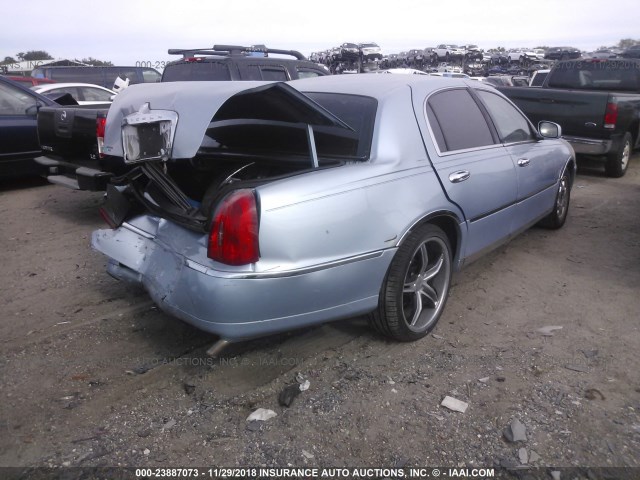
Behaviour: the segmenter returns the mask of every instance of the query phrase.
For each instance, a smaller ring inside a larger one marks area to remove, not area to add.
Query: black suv
[[[620,53],[620,56],[624,58],[640,58],[640,44],[636,44],[629,47],[624,50]]]
[[[546,50],[543,58],[551,60],[560,60],[575,59],[580,58],[581,54],[580,50],[576,48],[572,47],[553,47]]]
[[[307,60],[300,52],[289,50],[271,49],[264,46],[257,46],[247,47],[227,45],[214,45],[212,49],[169,49],[168,54],[182,55],[182,59],[168,63],[163,71],[162,82],[187,81],[263,80],[268,81],[287,81],[296,79],[328,75],[329,71],[322,66]],[[282,58],[273,55],[285,55],[294,58]]]

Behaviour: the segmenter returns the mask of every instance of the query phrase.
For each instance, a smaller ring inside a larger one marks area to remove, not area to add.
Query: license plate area
[[[170,158],[178,117],[176,112],[161,110],[150,110],[148,102],[137,112],[125,117],[122,129],[122,138],[125,163],[134,163],[152,160],[166,160]]]
[[[131,163],[148,160],[155,160],[167,158],[171,144],[170,142],[171,126],[171,121],[160,121],[158,122],[137,124],[133,125],[124,125],[122,133],[125,152],[127,162]]]

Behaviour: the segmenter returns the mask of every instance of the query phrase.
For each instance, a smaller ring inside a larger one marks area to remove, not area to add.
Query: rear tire
[[[393,259],[381,290],[378,309],[370,315],[370,322],[381,334],[400,341],[413,341],[422,338],[434,328],[442,313],[448,296],[452,272],[452,254],[449,239],[439,227],[427,223],[412,232],[401,246]]]
[[[605,166],[605,172],[607,176],[615,178],[621,177],[625,174],[628,167],[632,149],[632,137],[630,133],[626,132],[623,138],[620,148],[617,152],[610,153],[607,157],[607,160]]]

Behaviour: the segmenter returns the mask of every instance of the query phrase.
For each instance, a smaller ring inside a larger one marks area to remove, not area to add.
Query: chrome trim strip
[[[609,153],[613,145],[613,140],[593,139],[581,137],[563,136],[562,138],[569,143],[577,154],[603,155]]]
[[[122,227],[130,231],[147,239],[153,239],[156,237],[155,236],[129,223],[125,222],[122,225]]]
[[[469,148],[467,149],[453,150],[445,152],[440,152],[436,141],[434,144],[439,157],[446,157],[452,155],[456,155],[461,153],[465,153],[504,147],[503,144],[499,143],[480,147]]]
[[[571,143],[578,143],[588,145],[605,145],[612,141],[604,139],[594,139],[581,137],[567,136],[563,136],[562,138],[567,141]]]
[[[354,256],[334,261],[312,266],[299,269],[274,272],[270,271],[262,272],[241,272],[243,273],[228,272],[212,269],[190,259],[185,259],[185,265],[190,268],[211,277],[231,279],[262,279],[291,277],[315,272],[370,259],[381,257],[384,253],[391,249],[387,249]]]

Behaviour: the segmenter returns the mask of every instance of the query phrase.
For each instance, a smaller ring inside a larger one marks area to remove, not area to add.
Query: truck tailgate
[[[109,108],[97,108],[93,106],[74,106],[68,107],[42,107],[38,113],[38,135],[42,151],[68,160],[96,160],[97,154],[96,119],[100,116],[105,116]]]
[[[552,121],[561,124],[563,135],[576,136],[585,136],[585,129],[589,131],[589,138],[608,138],[610,132],[603,130],[603,122],[607,104],[610,96],[608,92],[582,91],[524,87],[502,87],[497,88],[515,103],[528,117],[535,125],[542,120]]]

